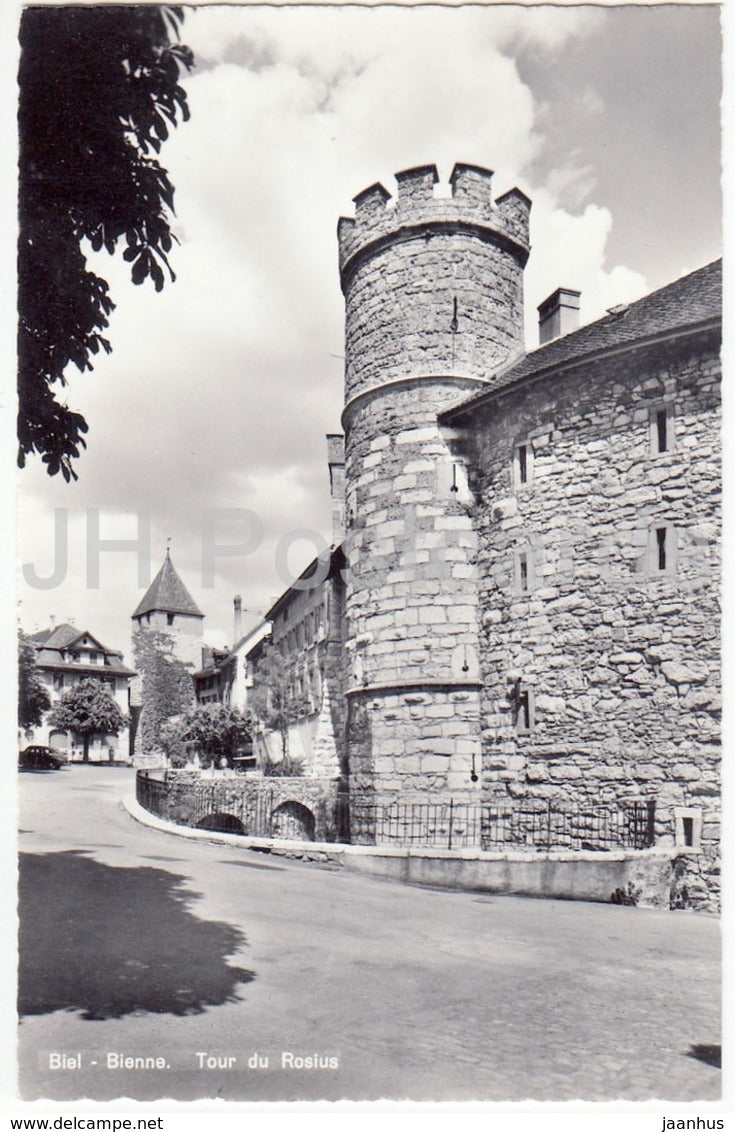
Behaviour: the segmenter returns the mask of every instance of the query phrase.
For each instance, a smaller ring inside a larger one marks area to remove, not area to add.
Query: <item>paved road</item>
[[[21,860],[20,1079],[23,1098],[223,1098],[235,1100],[348,1098],[475,1099],[713,1099],[719,1096],[719,923],[712,917],[634,908],[425,890],[153,831],[132,821],[119,800],[133,788],[131,771],[76,766],[64,772],[21,774]],[[125,1069],[123,1057],[160,1058],[159,1068]]]

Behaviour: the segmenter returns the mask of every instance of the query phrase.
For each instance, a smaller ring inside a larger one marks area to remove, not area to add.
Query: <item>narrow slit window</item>
[[[534,705],[533,692],[529,689],[517,684],[514,695],[514,726],[517,734],[528,734],[534,730]]]
[[[659,571],[665,571],[667,568],[667,527],[656,528],[657,567]]]
[[[534,552],[528,545],[514,550],[514,580],[516,593],[528,593],[534,589],[535,583]]]
[[[652,407],[649,412],[650,438],[650,451],[652,456],[672,452],[675,446],[674,417],[674,405]]]
[[[687,847],[694,847],[694,820],[692,816],[684,816],[682,819],[682,830],[684,846]]]
[[[527,446],[523,444],[518,446],[517,452],[518,454],[518,479],[521,484],[526,484],[528,481],[528,459]]]
[[[534,452],[532,443],[526,440],[515,445],[513,449],[512,471],[514,487],[519,488],[531,485],[534,477]]]

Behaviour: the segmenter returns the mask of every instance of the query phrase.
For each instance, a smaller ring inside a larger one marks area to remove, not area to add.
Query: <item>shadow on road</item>
[[[152,867],[130,868],[110,867],[75,851],[42,854],[20,854],[19,897],[19,1012],[21,1016],[45,1014],[60,1010],[81,1011],[81,1017],[90,1021],[121,1017],[137,1011],[181,1015],[202,1013],[206,1008],[237,1000],[236,988],[256,977],[251,971],[227,965],[226,959],[246,942],[241,930],[229,924],[198,919],[186,907],[197,894],[182,887],[184,877]]]

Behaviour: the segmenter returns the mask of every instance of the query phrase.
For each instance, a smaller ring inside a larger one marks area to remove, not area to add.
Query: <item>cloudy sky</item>
[[[497,195],[516,184],[533,199],[531,257],[526,272],[527,341],[536,346],[536,307],[558,284],[581,289],[584,322],[708,262],[720,254],[720,52],[718,11],[709,7],[573,8],[275,9],[254,6],[188,9],[183,38],[195,51],[197,68],[186,80],[192,118],[167,141],[162,157],[176,187],[176,283],[160,293],[130,284],[126,265],[103,254],[93,267],[108,279],[117,305],[109,331],[114,351],[88,375],[70,374],[69,403],[86,415],[91,430],[74,485],[47,477],[36,460],[20,475],[19,559],[43,578],[54,574],[54,511],[68,527],[68,568],[50,589],[20,580],[21,621],[28,631],[71,618],[117,649],[129,650],[130,615],[142,595],[135,553],[103,552],[98,589],[87,579],[88,509],[98,515],[102,539],[133,539],[146,515],[151,528],[151,578],[170,538],[172,559],[206,616],[206,638],[219,645],[232,640],[232,595],[241,592],[249,625],[302,567],[330,532],[325,433],[338,431],[342,399],[343,309],[337,274],[336,222],[358,191],[377,180],[392,190],[394,171],[434,161],[444,181],[456,160],[494,168]],[[240,544],[253,533],[242,511],[258,515],[261,527],[249,553],[216,556],[212,582],[203,575],[203,525],[213,524],[217,544]],[[314,539],[291,535],[309,529]]]

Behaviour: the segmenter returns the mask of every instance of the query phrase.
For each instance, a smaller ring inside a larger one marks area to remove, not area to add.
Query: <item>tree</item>
[[[288,735],[290,726],[310,711],[307,697],[295,691],[297,662],[295,658],[286,658],[274,646],[266,646],[255,670],[255,682],[249,698],[249,703],[253,713],[266,728],[278,731],[281,739],[282,756],[285,760],[288,756]]]
[[[217,765],[223,757],[231,764],[238,747],[251,739],[250,720],[237,709],[215,702],[192,707],[180,717],[163,724],[160,733],[160,742],[173,762],[180,765],[186,761],[186,747],[194,743],[201,754],[204,765]]]
[[[117,735],[128,722],[115,701],[100,682],[93,678],[85,678],[63,695],[52,708],[47,721],[53,726],[74,733],[83,737],[83,762],[89,762],[89,745],[94,734]]]
[[[18,725],[24,729],[40,725],[44,713],[51,705],[50,696],[37,670],[36,663],[36,649],[31,639],[18,629]]]
[[[27,8],[21,18],[19,84],[19,242],[18,246],[19,368],[18,464],[23,468],[27,454],[39,452],[50,476],[60,471],[66,480],[77,477],[71,463],[79,455],[88,427],[83,415],[72,411],[56,394],[67,384],[63,373],[71,362],[81,371],[92,370],[92,356],[112,348],[103,334],[114,306],[105,280],[88,270],[82,244],[113,254],[122,240],[135,284],[150,278],[158,292],[164,286],[164,267],[174,280],[167,257],[175,238],[170,229],[174,191],[167,173],[156,158],[170,129],[189,117],[186,93],[179,83],[180,71],[193,65],[192,51],[178,42],[183,10],[179,7],[101,5]]]

